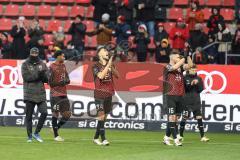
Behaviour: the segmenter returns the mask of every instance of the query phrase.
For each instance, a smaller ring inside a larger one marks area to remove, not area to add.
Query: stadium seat
[[[85,8],[82,6],[73,6],[71,9],[70,13],[70,17],[76,17],[78,15],[84,16]]]
[[[148,44],[148,48],[153,49],[157,48],[156,47],[154,43],[154,38],[152,36],[150,39],[150,43]]]
[[[46,30],[48,32],[57,31],[59,26],[62,26],[62,22],[58,20],[50,20],[48,23]]]
[[[53,35],[51,34],[44,34],[44,41],[45,39],[44,43],[47,45],[51,42],[53,41]]]
[[[1,22],[0,29],[2,31],[7,31],[11,30],[13,23],[12,25],[12,20],[7,18],[1,18],[0,21]]]
[[[0,5],[0,15],[2,15],[3,11],[3,7],[4,6]]]
[[[208,6],[220,6],[221,4],[221,0],[207,0],[205,4]]]
[[[24,5],[23,7],[22,5],[22,10],[20,14],[20,15],[28,17],[34,17],[36,12],[35,11],[35,6],[33,5]]]
[[[91,0],[76,0],[76,3],[81,4],[90,4],[91,2]]]
[[[204,14],[204,19],[206,20],[210,19],[209,18],[212,14],[212,9],[210,8],[205,8],[202,10]]]
[[[208,28],[206,23],[203,23],[203,31],[207,34],[209,30],[209,28]]]
[[[0,0],[0,4],[2,2],[9,2],[9,0]]]
[[[199,0],[199,4],[200,6],[204,6],[205,4],[205,0]]]
[[[175,20],[179,18],[183,18],[183,10],[180,8],[170,8],[168,14],[168,19]]]
[[[223,4],[221,4],[225,7],[234,7],[235,5],[235,0],[223,0]]]
[[[65,46],[66,46],[69,41],[71,41],[72,37],[71,35],[67,34],[66,33],[64,42]]]
[[[86,16],[88,18],[92,18],[93,16],[94,8],[95,7],[91,5],[91,7],[90,5],[87,9]]]
[[[76,1],[74,0],[59,0],[59,3],[70,4],[72,4]]]
[[[85,23],[87,27],[87,32],[92,31],[95,29],[94,22],[89,20],[85,21],[83,21],[84,25]]]
[[[43,2],[48,3],[55,3],[55,4],[59,1],[57,0],[43,0]]]
[[[234,19],[234,15],[235,13],[233,9],[222,9],[221,8],[220,13],[224,18],[225,20],[230,21]]]
[[[164,27],[168,34],[170,31],[176,24],[175,22],[166,22],[165,24],[164,22]]]
[[[89,42],[89,46],[90,48],[94,48],[97,47],[97,36],[92,36],[94,37],[90,37],[92,38],[88,40],[91,40]]]
[[[174,0],[174,5],[179,6],[187,6],[188,4],[188,0]]]
[[[11,5],[7,5],[5,11],[4,15],[7,16],[18,16],[19,14],[19,6],[15,4],[9,4]]]
[[[68,10],[68,6],[64,6],[60,5],[62,6],[56,6],[54,10],[53,16],[56,17],[63,17],[68,18],[68,13],[69,15]]]
[[[39,24],[43,29],[44,31],[46,28],[46,20],[42,19],[39,19]]]
[[[43,1],[41,0],[26,0],[26,2],[31,3],[41,3]]]
[[[40,5],[37,13],[39,14],[36,14],[40,17],[51,17],[52,16],[52,12],[51,7],[50,5],[41,5],[41,7]]]
[[[68,32],[69,29],[73,21],[71,20],[67,20],[66,22],[65,20],[64,28],[64,32]]]

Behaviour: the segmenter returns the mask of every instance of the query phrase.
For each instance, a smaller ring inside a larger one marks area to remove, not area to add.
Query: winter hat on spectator
[[[8,34],[9,33],[5,32],[0,33],[7,38],[8,38]]]
[[[110,16],[108,13],[104,13],[102,16],[102,21],[104,22],[109,21],[110,17]]]
[[[159,27],[164,27],[164,24],[160,22],[156,25]]]
[[[161,43],[165,43],[168,47],[169,41],[166,39],[162,39]]]
[[[123,4],[126,6],[130,5],[129,4],[129,0],[123,0]]]
[[[34,47],[30,49],[30,54],[35,53],[39,53],[39,49],[36,47]]]
[[[202,30],[202,24],[198,23],[196,24],[195,25],[195,30]]]
[[[138,27],[138,29],[145,29],[143,30],[147,31],[147,28],[145,24],[140,24]]]
[[[125,16],[121,15],[119,17],[118,15],[118,19],[122,22],[125,22],[126,19]]]
[[[23,21],[25,20],[25,17],[23,16],[21,16],[17,19]]]

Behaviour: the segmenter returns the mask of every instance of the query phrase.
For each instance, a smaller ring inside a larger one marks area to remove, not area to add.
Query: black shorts
[[[168,112],[168,115],[181,115],[181,114],[183,110],[183,97],[181,96],[176,96],[166,95],[166,100]]]
[[[189,118],[191,115],[192,112],[195,119],[197,116],[202,116],[202,113],[201,104],[193,104],[191,105],[186,105],[184,108],[182,113],[183,117]]]
[[[96,98],[95,99],[96,108],[98,112],[100,111],[104,111],[105,114],[107,114],[111,112],[112,110],[112,97],[110,97],[102,99]]]
[[[70,111],[70,104],[69,100],[67,96],[59,96],[57,97],[50,97],[50,100],[52,112],[61,112]]]

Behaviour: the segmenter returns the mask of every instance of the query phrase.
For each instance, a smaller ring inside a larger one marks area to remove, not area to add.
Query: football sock
[[[180,123],[180,136],[183,137],[183,135],[185,128],[186,120],[184,119],[182,119]]]
[[[202,119],[198,119],[197,122],[198,122],[198,126],[200,133],[201,138],[204,137],[204,131]]]
[[[171,133],[174,139],[176,139],[176,122],[169,122],[169,125]]]
[[[58,131],[57,118],[56,117],[52,117],[52,126],[54,134],[54,137],[60,136],[58,135]]]

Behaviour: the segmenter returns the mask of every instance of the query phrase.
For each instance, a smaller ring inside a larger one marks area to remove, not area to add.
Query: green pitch
[[[60,135],[65,138],[65,142],[61,143],[54,142],[53,139],[52,134],[49,129],[45,128],[42,130],[41,135],[44,140],[44,143],[40,143],[34,142],[30,144],[26,143],[25,128],[0,127],[0,159],[3,160],[238,160],[240,156],[240,134],[207,134],[211,141],[207,143],[200,143],[198,133],[186,133],[183,147],[166,146],[162,144],[163,132],[144,132],[107,130],[107,137],[111,144],[110,146],[97,146],[92,143],[92,137],[94,133],[94,130],[73,129],[61,129]]]

